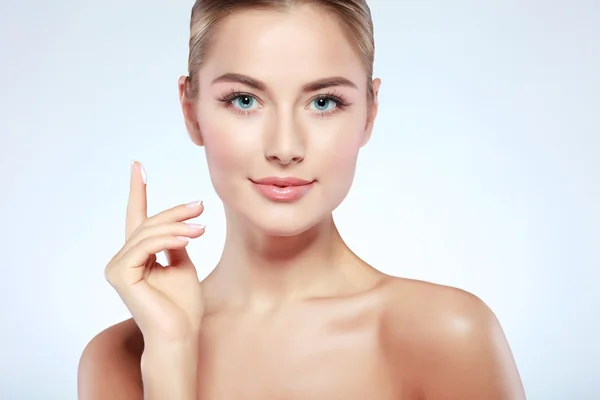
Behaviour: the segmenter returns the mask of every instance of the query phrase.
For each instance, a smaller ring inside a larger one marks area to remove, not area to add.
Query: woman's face
[[[246,11],[230,16],[221,24],[208,56],[199,72],[199,94],[195,102],[184,108],[189,132],[196,144],[204,144],[212,183],[229,213],[235,213],[269,234],[286,236],[301,233],[327,217],[345,198],[353,181],[359,149],[369,138],[377,106],[368,102],[366,73],[359,55],[351,45],[334,18],[318,8],[304,6],[287,13],[271,11]],[[377,93],[379,81],[375,80],[373,90]],[[279,181],[267,178],[285,178]]]

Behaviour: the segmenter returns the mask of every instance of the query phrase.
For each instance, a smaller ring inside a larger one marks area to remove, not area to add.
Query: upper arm
[[[455,297],[444,302],[438,315],[436,340],[431,352],[425,377],[423,390],[426,399],[447,399],[474,400],[478,399],[495,400],[520,400],[525,399],[524,389],[511,351],[503,331],[495,315],[479,298],[460,290]]]
[[[130,319],[110,327],[93,338],[85,348],[81,357],[78,370],[78,399],[83,400],[131,400],[143,398],[140,364],[140,360],[143,349],[143,339],[134,321]]]

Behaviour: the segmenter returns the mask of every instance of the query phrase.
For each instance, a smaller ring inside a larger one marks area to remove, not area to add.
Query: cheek
[[[232,177],[243,177],[247,171],[249,160],[248,146],[244,142],[244,135],[239,132],[240,127],[235,124],[224,119],[218,120],[220,118],[209,118],[199,119],[201,132],[203,139],[206,156],[210,177],[213,185],[217,193],[222,199],[231,197],[236,195]]]
[[[251,139],[251,132],[245,131],[244,125],[240,123],[239,119],[233,118],[218,105],[212,104],[213,102],[204,101],[198,113],[198,119],[200,130],[203,140],[209,169],[216,174],[224,171],[236,169],[241,165],[245,165],[247,162],[249,143],[245,143]]]
[[[357,129],[358,124],[352,124],[344,129],[337,131],[337,133],[321,143],[320,152],[318,159],[320,160],[319,173],[320,179],[324,182],[329,194],[337,199],[340,196],[345,196],[353,181],[356,169],[357,159],[361,146],[364,130]]]
[[[326,170],[328,175],[334,174],[338,176],[342,176],[353,175],[359,150],[359,146],[355,146],[350,143],[342,143],[334,148],[328,153],[328,157],[324,158],[324,162],[326,163]]]
[[[328,174],[338,173],[344,175],[350,174],[353,175],[356,162],[363,138],[364,132],[362,121],[355,118],[334,128],[332,126],[327,135],[322,135],[319,143],[320,153],[320,158],[327,168],[324,172]]]
[[[236,161],[238,158],[236,154],[236,149],[238,148],[233,141],[232,135],[228,134],[227,130],[222,127],[212,126],[206,123],[202,130],[204,145],[209,169],[213,172],[217,173],[235,168]]]

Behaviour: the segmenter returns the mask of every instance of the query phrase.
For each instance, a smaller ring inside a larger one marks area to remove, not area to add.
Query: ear
[[[363,141],[361,147],[367,144],[371,137],[374,124],[378,111],[378,95],[381,82],[379,78],[374,79],[372,84],[374,96],[373,97],[373,101],[369,102],[367,121],[365,129]]]
[[[184,118],[187,131],[192,141],[199,146],[203,146],[203,141],[195,111],[196,105],[196,100],[189,98],[188,91],[188,87],[191,83],[190,79],[186,76],[181,76],[178,81],[179,96]]]

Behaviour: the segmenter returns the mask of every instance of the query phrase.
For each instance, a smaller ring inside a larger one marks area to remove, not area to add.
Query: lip
[[[310,181],[294,177],[268,177],[257,180],[250,179],[254,187],[262,196],[271,201],[278,202],[294,202],[304,197],[313,186],[315,181]]]
[[[257,180],[252,180],[253,183],[264,185],[270,185],[282,187],[297,186],[302,186],[310,184],[315,181],[309,181],[294,177],[276,177],[268,177]]]

